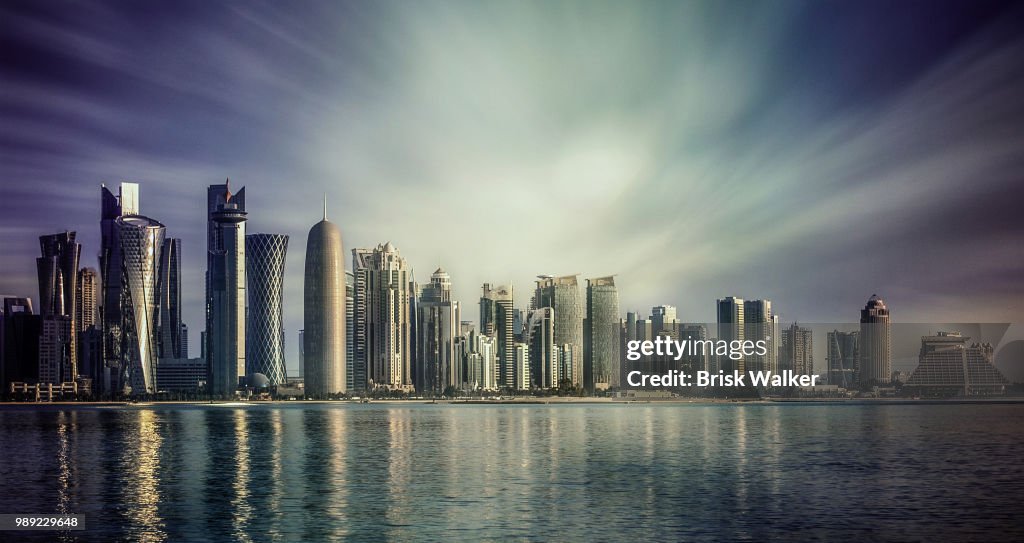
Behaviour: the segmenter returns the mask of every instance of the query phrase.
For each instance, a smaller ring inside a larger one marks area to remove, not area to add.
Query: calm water
[[[1024,405],[490,405],[284,405],[252,406],[165,406],[145,408],[0,408],[0,513],[65,512],[87,515],[87,531],[67,534],[63,540],[104,541],[439,541],[518,540],[547,541],[740,540],[1023,540],[1021,503],[1024,498]],[[56,532],[0,532],[0,540],[51,540],[61,537]]]

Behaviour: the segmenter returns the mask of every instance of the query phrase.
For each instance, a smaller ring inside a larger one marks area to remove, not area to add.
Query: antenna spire
[[[323,216],[323,220],[327,221],[327,197],[326,193],[324,193],[324,197]]]

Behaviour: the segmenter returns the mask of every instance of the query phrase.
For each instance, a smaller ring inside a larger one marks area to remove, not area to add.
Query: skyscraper
[[[515,383],[515,363],[514,310],[513,289],[511,285],[502,285],[494,287],[489,283],[483,283],[482,294],[480,301],[480,325],[482,333],[495,338],[496,342],[496,349],[497,369],[495,375],[495,383],[498,388],[513,388]]]
[[[555,318],[553,308],[545,307],[531,311],[526,328],[527,341],[530,347],[531,378],[535,387],[545,389],[556,388],[561,377],[559,371],[558,348],[554,339]]]
[[[534,308],[550,307],[554,309],[555,319],[555,341],[562,353],[570,356],[562,358],[562,365],[568,364],[572,366],[572,372],[566,372],[563,376],[570,375],[574,386],[582,386],[583,360],[583,322],[585,311],[579,288],[577,274],[558,277],[548,276],[539,276],[534,299]]]
[[[10,382],[20,382],[37,381],[39,372],[39,357],[41,322],[41,316],[33,314],[31,298],[4,297],[3,301],[2,342],[2,352],[0,352],[0,384],[5,390]]]
[[[75,319],[76,331],[85,331],[91,327],[99,325],[99,275],[95,269],[87,267],[79,270],[76,282]]]
[[[777,320],[772,310],[771,300],[745,300],[743,304],[743,340],[753,342],[765,341],[768,350],[763,356],[756,351],[752,354],[743,357],[742,363],[746,371],[777,371],[777,360],[778,344],[776,340],[775,325]]]
[[[449,274],[440,267],[432,274],[430,284],[423,287],[418,306],[416,382],[417,390],[423,392],[443,393],[447,387],[457,388],[461,386],[461,369],[456,357],[455,343],[460,331],[460,317],[458,303],[451,299],[451,280]]]
[[[410,305],[412,280],[411,271],[406,261],[392,243],[386,242],[369,251],[357,249],[353,256],[358,259],[356,273],[356,312],[364,311],[365,322],[358,322],[362,316],[357,315],[357,340],[356,344],[357,358],[361,343],[365,343],[365,356],[367,371],[367,387],[393,390],[412,391],[411,356],[413,343],[411,324]]]
[[[248,344],[246,350],[246,375],[260,373],[267,377],[271,385],[285,384],[286,377],[284,349],[285,345],[283,315],[283,294],[286,253],[289,239],[287,235],[258,233],[246,235],[246,270],[248,301],[246,340]]]
[[[372,249],[354,248],[352,252],[353,262],[352,311],[348,316],[351,322],[350,326],[354,334],[351,341],[353,356],[352,366],[353,372],[351,379],[354,390],[367,390],[369,365],[368,354],[368,343],[367,312],[369,275],[371,270]]]
[[[346,302],[344,254],[340,229],[327,219],[325,200],[323,219],[310,229],[307,240],[305,264],[303,354],[305,390],[308,396],[321,397],[346,392]]]
[[[123,372],[121,368],[122,318],[122,291],[123,287],[120,231],[115,222],[120,216],[135,215],[139,213],[139,184],[123,182],[119,187],[118,196],[114,195],[105,185],[101,185],[101,235],[100,270],[102,295],[100,303],[100,317],[102,324],[102,349],[103,367],[98,370],[98,381],[93,384],[102,394],[110,395],[119,393],[125,384],[119,381]]]
[[[796,322],[782,331],[782,345],[783,359],[780,363],[780,369],[787,369],[801,375],[810,375],[814,373],[813,362],[813,338],[811,329],[800,327]]]
[[[859,331],[845,332],[835,330],[827,333],[827,350],[828,380],[829,384],[847,388],[855,386],[858,381],[859,353]]]
[[[224,185],[211,185],[208,189],[208,220],[206,298],[206,357],[209,374],[207,382],[208,391],[211,396],[233,396],[238,386],[240,377],[245,375],[246,344],[245,337],[246,329],[245,320],[246,282],[245,223],[247,216],[245,209],[245,187],[233,194],[227,181]]]
[[[744,341],[744,316],[745,304],[743,299],[731,296],[717,300],[717,311],[718,339],[729,342]],[[719,370],[730,372],[736,370],[741,372],[745,371],[744,359],[734,360],[727,356],[717,356],[713,358],[717,364],[717,368],[711,368],[712,371]]]
[[[345,299],[346,317],[345,321],[346,331],[345,353],[346,371],[346,390],[350,391],[359,390],[362,388],[356,386],[356,377],[355,372],[356,358],[355,341],[356,343],[355,308],[355,277],[354,273],[350,271],[345,271]]]
[[[43,320],[40,341],[39,382],[57,384],[75,380],[77,376],[77,349],[75,317],[76,287],[81,246],[75,240],[75,231],[39,237],[42,257],[36,259],[39,284],[39,309]]]
[[[889,311],[884,302],[881,298],[873,294],[861,311],[860,328],[860,353],[861,361],[859,371],[861,384],[888,384],[891,380],[891,357],[890,316]]]
[[[123,317],[120,355],[120,381],[124,392],[133,395],[153,394],[157,391],[156,370],[158,359],[158,332],[157,327],[159,312],[158,278],[165,233],[164,225],[152,219],[139,215],[125,215],[117,218],[114,223],[120,243],[122,289],[120,313]]]
[[[187,353],[183,354],[182,344],[181,297],[181,239],[165,239],[161,255],[160,276],[160,310],[159,333],[160,342],[159,351],[160,358],[187,358]]]
[[[620,343],[620,326],[618,294],[613,276],[587,280],[586,294],[587,300],[584,334],[585,345],[584,356],[584,385],[588,392],[596,391],[619,386],[621,355],[619,351]],[[672,320],[675,320],[673,307]]]
[[[678,323],[676,307],[669,305],[661,305],[652,308],[651,319],[652,333],[656,334],[663,331],[675,332]]]

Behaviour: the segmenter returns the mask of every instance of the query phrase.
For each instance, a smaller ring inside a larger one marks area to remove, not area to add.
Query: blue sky
[[[331,217],[342,229],[346,250],[392,240],[424,282],[439,264],[449,271],[466,318],[474,320],[481,282],[514,283],[518,305],[526,307],[535,274],[618,275],[623,312],[668,302],[688,321],[714,320],[714,298],[729,295],[771,299],[784,321],[855,322],[858,308],[877,291],[900,321],[1024,322],[1024,178],[1024,45],[1021,10],[1011,3],[965,2],[298,2],[65,3],[4,2],[0,15],[0,293],[37,296],[34,262],[40,235],[76,229],[83,244],[83,265],[95,265],[99,244],[99,184],[140,182],[142,212],[168,225],[168,235],[183,238],[186,312],[196,356],[203,300],[205,187],[231,177],[233,186],[246,186],[250,231],[291,234],[286,282],[288,365],[295,367],[305,239],[327,193]]]

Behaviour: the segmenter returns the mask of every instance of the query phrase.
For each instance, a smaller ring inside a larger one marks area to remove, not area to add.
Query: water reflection
[[[1024,405],[956,406],[573,405],[555,406],[297,405],[169,406],[120,409],[0,410],[0,485],[0,512],[49,511],[87,514],[89,531],[60,534],[69,541],[303,541],[652,540],[780,539],[795,533],[815,540],[856,539],[870,526],[873,539],[917,539],[1020,540],[1024,534],[1011,505],[1024,496],[1024,470],[1018,462]],[[55,534],[26,532],[25,541],[52,541]]]
[[[136,434],[128,436],[120,455],[121,473],[127,476],[124,480],[124,511],[127,517],[130,532],[138,534],[137,540],[146,543],[165,542],[166,536],[158,509],[161,499],[159,482],[160,466],[159,460],[160,448],[163,442],[158,425],[159,414],[150,410],[140,410],[132,413],[132,427],[137,430]]]

